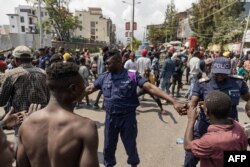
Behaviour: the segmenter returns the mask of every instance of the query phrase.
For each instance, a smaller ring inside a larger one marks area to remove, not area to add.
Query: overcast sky
[[[132,9],[131,5],[122,3],[122,0],[71,0],[71,3],[69,5],[70,10],[73,12],[76,10],[86,9],[89,7],[102,7],[104,16],[112,19],[113,23],[117,25],[117,38],[123,41],[125,39],[124,34],[125,36],[125,22],[131,20]],[[142,3],[135,5],[135,20],[138,24],[138,29],[135,33],[135,37],[141,40],[143,39],[143,34],[145,30],[146,25],[153,24],[159,24],[163,22],[166,8],[167,4],[170,3],[170,0],[135,0]],[[27,4],[25,0],[0,0],[0,24],[9,24],[8,18],[6,14],[10,13],[14,13],[14,7],[18,6],[19,4],[23,5]],[[196,2],[198,0],[174,0],[176,7],[178,11],[183,11],[191,7],[192,2]],[[125,0],[129,3],[132,3],[132,0]]]

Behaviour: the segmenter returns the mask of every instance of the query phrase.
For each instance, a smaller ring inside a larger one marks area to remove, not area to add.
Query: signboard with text
[[[126,22],[125,25],[125,29],[126,31],[130,31],[131,27],[129,26],[131,25],[130,22]],[[134,30],[137,30],[137,22],[134,22],[133,26]]]

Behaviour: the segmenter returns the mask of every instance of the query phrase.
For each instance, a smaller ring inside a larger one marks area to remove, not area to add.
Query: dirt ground
[[[159,109],[149,96],[146,96],[146,101],[141,101],[141,106],[137,108],[138,133],[137,142],[138,150],[141,162],[139,166],[144,167],[179,167],[183,166],[184,157],[185,153],[183,148],[183,144],[176,144],[176,139],[184,136],[184,133],[187,121],[187,116],[179,116],[176,111],[174,111],[172,105],[164,105],[164,109],[169,111],[168,115],[161,116],[159,113]],[[98,127],[99,139],[99,143],[98,154],[99,158],[100,166],[104,166],[103,161],[104,126],[105,112],[101,110],[96,110],[84,108],[82,109],[75,110],[76,113],[82,116],[88,117],[95,121]],[[116,167],[123,167],[130,166],[127,163],[127,156],[121,140],[119,139],[116,153],[117,163]],[[238,108],[239,112],[240,123],[250,122],[245,113],[244,112],[244,102],[241,102]],[[5,131],[9,139],[13,140],[13,131]],[[96,92],[90,96],[90,99],[94,100],[96,96]],[[1,107],[0,115],[2,115],[3,111]],[[182,97],[181,100],[186,101]]]

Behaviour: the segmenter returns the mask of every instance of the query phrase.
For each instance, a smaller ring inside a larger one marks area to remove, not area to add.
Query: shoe
[[[88,105],[85,107],[89,108],[93,108],[94,107],[90,104],[86,104]]]
[[[100,109],[99,105],[97,104],[98,105],[95,104],[91,106],[93,107],[91,108],[96,109]]]
[[[163,109],[162,111],[161,109],[161,115],[168,115],[167,111]]]

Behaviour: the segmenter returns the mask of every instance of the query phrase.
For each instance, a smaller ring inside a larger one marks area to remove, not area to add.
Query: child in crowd
[[[206,115],[210,120],[210,125],[206,133],[199,139],[193,139],[193,131],[198,114],[196,107],[193,112],[188,113],[188,122],[185,134],[184,141],[184,147],[186,151],[191,151],[198,158],[200,158],[200,167],[222,167],[224,162],[224,151],[243,151],[247,149],[247,137],[245,133],[243,128],[239,124],[239,123],[233,120],[228,118],[232,103],[230,97],[224,93],[219,91],[213,91],[206,96],[204,105],[199,105],[203,108]]]

